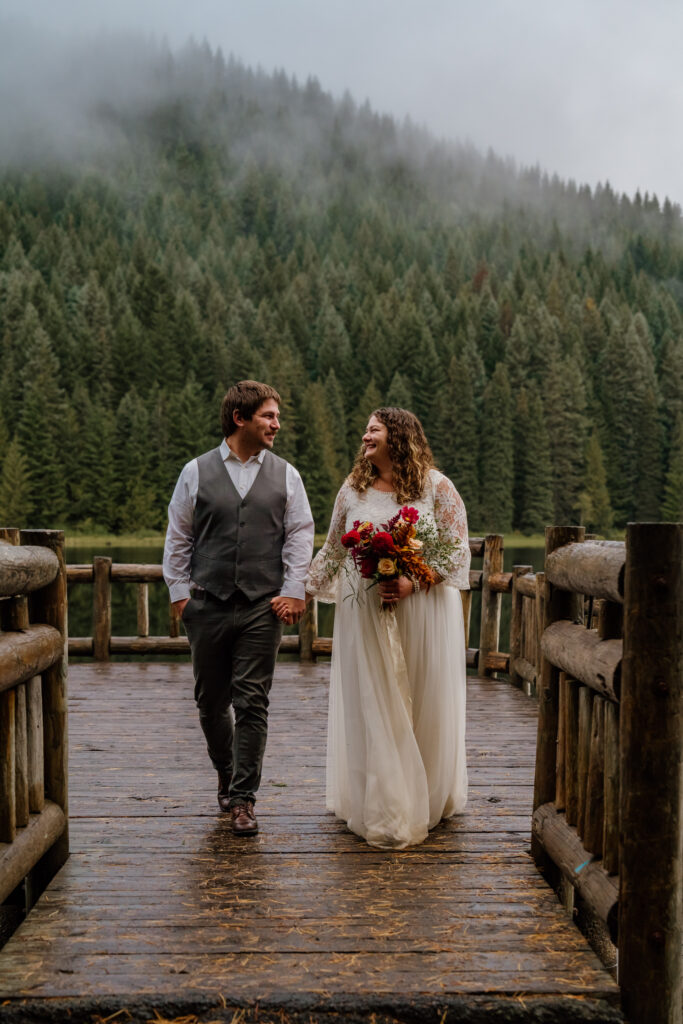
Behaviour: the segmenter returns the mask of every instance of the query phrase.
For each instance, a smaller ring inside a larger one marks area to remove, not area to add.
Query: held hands
[[[271,599],[271,608],[275,615],[284,623],[289,625],[297,623],[300,619],[305,609],[305,600],[288,597],[278,596]]]
[[[382,601],[386,604],[395,604],[400,600],[414,594],[412,580],[405,576],[400,576],[396,578],[380,582],[378,586]]]

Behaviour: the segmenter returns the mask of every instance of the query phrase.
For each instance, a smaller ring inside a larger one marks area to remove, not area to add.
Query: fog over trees
[[[650,195],[618,196],[606,185],[594,190],[463,147],[438,143],[423,131],[324,92],[320,85],[248,68],[204,46],[191,45],[176,55],[149,41],[109,39],[70,54],[69,74],[49,62],[37,78],[6,62],[0,76],[3,95],[15,73],[17,102],[0,116],[0,520],[11,525],[119,530],[163,527],[171,490],[183,462],[219,441],[218,406],[227,385],[246,376],[269,381],[282,393],[283,419],[275,450],[295,463],[304,476],[319,529],[327,524],[336,490],[350,466],[369,412],[381,403],[408,405],[422,418],[438,463],[463,493],[473,530],[540,530],[546,522],[582,522],[600,534],[629,521],[683,516],[683,233],[679,208]]]

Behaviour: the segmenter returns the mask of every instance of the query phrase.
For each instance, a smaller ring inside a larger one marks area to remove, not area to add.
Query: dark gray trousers
[[[206,593],[190,599],[183,612],[182,620],[190,641],[195,682],[195,697],[210,759],[217,770],[232,776],[230,791],[230,806],[254,799],[260,783],[263,757],[266,745],[269,696],[283,626],[271,610],[271,595],[251,602],[239,590],[225,602]]]

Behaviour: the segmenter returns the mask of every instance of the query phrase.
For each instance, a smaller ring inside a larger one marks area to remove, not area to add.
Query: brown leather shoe
[[[237,804],[230,808],[231,822],[232,832],[237,835],[255,835],[258,831],[258,825],[254,810],[254,805],[252,801],[247,801],[246,804]]]
[[[219,771],[218,774],[218,791],[217,795],[218,803],[222,811],[229,812],[229,790],[231,782],[231,775],[225,772]]]

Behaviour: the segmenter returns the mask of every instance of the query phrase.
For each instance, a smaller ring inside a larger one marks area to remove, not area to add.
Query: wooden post
[[[604,735],[604,819],[603,842],[603,866],[609,874],[618,874],[619,838],[618,832],[619,826],[619,706],[610,701],[605,701]]]
[[[598,857],[602,857],[602,849],[604,822],[604,708],[606,700],[595,694],[592,706],[590,742],[584,823],[584,834],[583,843],[586,849]]]
[[[27,682],[27,719],[28,753],[29,805],[31,813],[40,812],[44,806],[44,742],[42,692],[42,680],[38,675]]]
[[[42,674],[42,686],[44,755],[44,796],[59,806],[64,813],[65,825],[63,833],[35,868],[34,876],[41,891],[66,859],[69,852],[68,829],[68,739],[67,714],[67,587],[64,551],[64,534],[60,531],[21,531],[22,543],[47,547],[56,554],[59,562],[59,571],[52,583],[32,595],[33,618],[57,629],[63,638],[63,656]]]
[[[623,670],[621,694],[620,903],[619,931],[620,975],[623,1011],[632,1024],[681,1024],[683,1017],[683,976],[681,954],[683,935],[683,820],[681,810],[683,794],[683,524],[631,524],[627,525]]]
[[[523,686],[523,680],[515,668],[515,661],[520,658],[522,651],[523,604],[524,600],[523,595],[517,591],[517,577],[533,572],[533,567],[526,565],[514,565],[512,571],[513,576],[512,587],[510,630],[510,677],[512,684],[520,688]]]
[[[485,539],[482,579],[479,666],[481,675],[497,678],[495,670],[486,668],[486,657],[489,653],[498,651],[499,647],[500,624],[502,593],[491,590],[490,583],[490,576],[503,571],[503,537],[499,535],[487,535]]]
[[[567,716],[569,707],[568,691],[570,685],[565,672],[560,672],[559,677],[558,702],[558,730],[556,768],[555,804],[557,811],[563,811],[566,807],[567,736],[568,730]]]
[[[110,653],[111,623],[111,571],[112,559],[104,556],[94,556],[93,561],[93,656],[96,661],[109,661]]]
[[[0,692],[0,843],[11,843],[16,838],[16,828],[15,735],[15,689]]]
[[[538,688],[538,698],[539,704],[536,763],[534,787],[534,810],[543,804],[554,801],[556,792],[556,767],[558,724],[558,692],[559,670],[548,661],[541,652],[538,677],[540,681]],[[561,619],[575,620],[582,615],[582,596],[553,587],[546,579],[543,629]],[[583,527],[568,526],[564,527],[547,527],[545,556],[566,544],[582,541],[585,531]],[[539,867],[548,865],[545,854],[537,837],[532,835],[532,854]]]
[[[15,827],[23,827],[28,824],[30,810],[29,787],[29,739],[27,715],[27,690],[32,680],[27,684],[20,684],[15,690],[14,731],[15,757]],[[28,600],[26,596],[15,598],[9,602],[8,625],[9,630],[22,630],[29,626],[29,617]],[[20,531],[16,529],[3,529],[0,533],[0,538],[14,545],[20,545]]]
[[[567,701],[565,742],[566,756],[566,786],[565,790],[566,800],[565,812],[567,823],[571,825],[576,825],[578,820],[579,803],[579,685],[574,679],[567,679]]]
[[[536,619],[536,648],[534,656],[534,662],[536,670],[536,683],[531,696],[537,696],[540,688],[540,677],[542,658],[542,647],[543,625],[545,617],[545,573],[541,572],[536,572],[536,598],[534,604],[534,611]]]
[[[465,649],[469,647],[470,626],[471,620],[472,594],[472,590],[461,590],[460,593],[462,605],[465,640]]]
[[[25,827],[29,821],[29,793],[28,758],[27,698],[26,684],[21,684],[16,687],[15,710],[15,765],[16,821],[17,827]]]
[[[578,806],[576,827],[578,835],[583,838],[585,830],[588,776],[589,766],[592,711],[592,705],[594,697],[593,691],[587,686],[580,686],[579,691],[579,720],[578,743]]]
[[[312,598],[308,603],[299,624],[299,640],[300,642],[299,651],[300,661],[308,663],[312,662],[316,659],[313,650],[313,644],[318,635],[318,606],[316,598]]]
[[[146,582],[141,582],[137,584],[137,635],[140,637],[149,637],[149,584]]]

